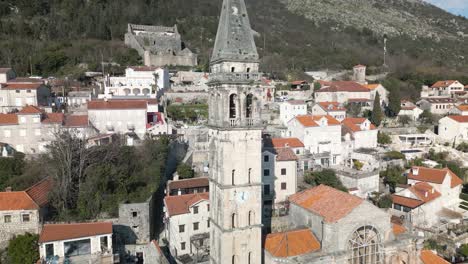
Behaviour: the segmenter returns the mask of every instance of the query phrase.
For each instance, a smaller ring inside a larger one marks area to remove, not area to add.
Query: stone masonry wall
[[[0,250],[6,247],[9,240],[15,235],[19,235],[23,234],[27,232],[34,234],[38,234],[40,225],[39,220],[40,219],[38,210],[25,210],[27,211],[19,210],[14,211],[2,211],[0,215]],[[30,218],[29,222],[22,222],[22,214],[29,214]],[[5,215],[11,215],[11,223],[5,223]]]

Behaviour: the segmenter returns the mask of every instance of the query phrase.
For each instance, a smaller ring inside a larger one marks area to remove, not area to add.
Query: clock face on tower
[[[239,204],[241,204],[247,201],[248,199],[248,193],[243,191],[239,191],[241,192],[237,192],[236,199]]]

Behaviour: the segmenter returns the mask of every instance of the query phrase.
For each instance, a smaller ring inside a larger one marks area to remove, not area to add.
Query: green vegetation
[[[468,151],[468,143],[464,142],[463,142],[456,147],[456,149],[459,151],[463,151],[461,152],[467,153]]]
[[[390,151],[386,153],[385,152],[385,157],[392,160],[405,159],[405,155],[400,152],[396,151]]]
[[[404,170],[402,168],[398,167],[390,167],[386,169],[388,170],[382,171],[380,173],[380,178],[384,178],[384,182],[390,186],[391,190],[395,190],[397,184],[407,184],[406,179],[403,175]]]
[[[461,254],[465,257],[468,257],[468,244],[464,244],[460,246],[459,250],[460,254]]]
[[[387,134],[383,132],[379,131],[378,134],[378,143],[380,144],[387,145],[392,143],[391,137]]]
[[[311,172],[313,171],[306,172],[306,173],[304,177],[305,182],[313,186],[317,186],[323,184],[343,191],[347,192],[347,189],[336,175],[335,171],[330,169],[325,169],[321,171]]]
[[[373,203],[375,205],[379,207],[380,208],[391,208],[393,203],[392,199],[390,195],[383,195],[383,193],[379,192],[373,192],[369,198]]]
[[[357,160],[353,160],[353,164],[355,169],[357,170],[361,170],[362,169],[364,165],[361,161]]]
[[[440,165],[436,168],[448,168],[458,176],[462,179],[464,179],[467,174],[468,170],[468,168],[463,167],[460,163],[453,161],[448,160],[449,153],[447,152],[435,152],[435,150],[434,149],[430,149],[427,155],[427,158],[431,160],[436,161]]]
[[[176,171],[179,176],[180,179],[186,179],[193,178],[195,174],[193,169],[192,169],[190,165],[184,163],[180,163],[182,164],[179,164]]]
[[[21,175],[23,171],[25,164],[24,158],[24,154],[20,153],[15,153],[13,158],[0,158],[0,190],[4,190],[9,185],[10,181]]]
[[[434,117],[432,113],[428,110],[424,110],[419,117],[420,121],[424,124],[433,124],[434,122]]]
[[[370,121],[375,125],[378,127],[381,124],[383,117],[382,109],[380,103],[380,96],[378,92],[377,92],[376,96],[375,96],[373,108],[371,115]]]
[[[208,119],[208,104],[172,104],[167,107],[167,112],[169,117],[177,121],[182,121],[192,123],[200,119]]]
[[[439,245],[436,240],[432,239],[429,239],[424,242],[424,248],[430,250],[442,251],[444,249],[443,246]]]
[[[359,117],[360,114],[362,109],[360,105],[356,104],[349,103],[345,105],[347,116],[352,117]]]
[[[402,115],[398,117],[398,122],[402,125],[404,126],[410,124],[412,120],[410,116],[406,115]]]
[[[8,263],[14,264],[35,263],[39,260],[38,241],[38,235],[34,234],[26,233],[27,234],[17,236],[11,239],[8,244],[7,255],[8,259]]]

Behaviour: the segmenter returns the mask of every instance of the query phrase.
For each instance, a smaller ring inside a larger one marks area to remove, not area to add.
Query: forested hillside
[[[352,2],[361,7],[352,19],[349,4],[338,4],[343,1],[307,0],[247,0],[247,4],[253,29],[258,33],[256,42],[262,57],[262,71],[284,77],[287,72],[327,68],[332,69],[344,69],[358,63],[371,65],[370,72],[378,71],[383,62],[383,35],[380,29],[391,27],[388,33],[389,66],[400,79],[414,79],[414,74],[425,83],[441,75],[457,77],[467,72],[468,64],[468,45],[463,36],[468,24],[466,19],[454,16],[418,0],[360,0]],[[122,65],[139,63],[135,52],[122,46],[127,23],[170,25],[177,23],[187,46],[200,55],[201,66],[206,65],[215,36],[221,0],[34,0],[0,0],[0,65],[12,66],[21,74],[30,74],[30,64],[35,75],[70,75],[77,76],[86,69],[99,71],[101,60],[118,63]],[[399,17],[394,22],[376,19],[387,9],[391,11],[391,17]],[[370,13],[362,25],[354,22],[365,13]],[[414,30],[429,34],[413,34]]]

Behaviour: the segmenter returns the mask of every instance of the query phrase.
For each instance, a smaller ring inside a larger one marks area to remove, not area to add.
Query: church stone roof
[[[255,44],[244,0],[223,0],[222,10],[221,12],[216,39],[212,56],[211,63],[223,61],[256,62],[257,62],[259,58]]]

